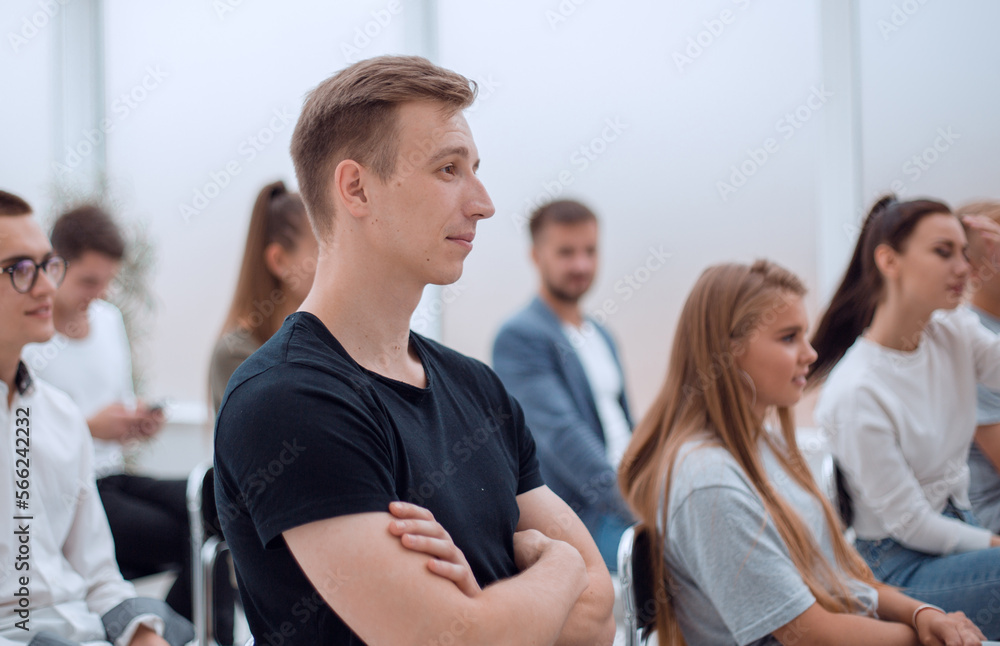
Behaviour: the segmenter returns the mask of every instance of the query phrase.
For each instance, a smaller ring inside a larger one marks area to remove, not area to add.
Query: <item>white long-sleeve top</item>
[[[961,509],[969,509],[967,460],[976,426],[976,383],[1000,390],[1000,337],[983,327],[976,316],[965,308],[935,312],[916,350],[909,352],[892,350],[860,336],[828,376],[814,415],[828,437],[832,451],[846,476],[848,490],[854,501],[854,528],[859,539],[875,540],[890,537],[907,547],[935,555],[989,548],[990,531],[941,515],[950,498]]]
[[[69,397],[43,381],[33,378],[22,362],[16,382],[18,386],[11,408],[6,408],[7,385],[0,383],[4,406],[0,406],[0,489],[0,631],[9,635],[20,617],[16,614],[22,575],[28,577],[27,594],[32,609],[54,608],[68,625],[70,634],[102,640],[105,632],[100,616],[123,601],[135,596],[134,586],[123,579],[115,561],[111,531],[95,486],[92,468],[93,449],[85,418]],[[25,442],[16,441],[28,427],[28,478],[16,477]],[[26,525],[28,536],[27,569],[15,569]],[[17,499],[22,497],[19,480],[28,480],[27,509],[17,508]]]

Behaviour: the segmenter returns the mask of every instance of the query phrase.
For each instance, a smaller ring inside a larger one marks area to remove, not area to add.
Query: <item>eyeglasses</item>
[[[38,263],[30,259],[23,259],[10,266],[0,270],[0,273],[10,273],[11,282],[15,290],[20,293],[29,293],[36,284],[39,269],[43,271],[56,288],[61,285],[66,273],[68,262],[60,256],[52,256]]]

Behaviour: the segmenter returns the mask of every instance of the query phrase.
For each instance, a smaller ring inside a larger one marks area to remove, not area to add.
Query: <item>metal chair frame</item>
[[[221,533],[216,508],[213,500],[210,507],[213,518],[207,519],[204,498],[206,493],[214,495],[214,486],[207,493],[205,483],[207,479],[213,477],[213,466],[211,462],[203,462],[193,469],[187,480],[187,503],[191,532],[192,597],[193,615],[197,644],[201,646],[218,646],[214,633],[214,568],[220,557],[229,549]]]
[[[649,535],[641,524],[636,524],[627,529],[620,540],[617,557],[618,565],[618,575],[621,588],[626,646],[640,646],[648,643],[649,638],[655,628],[655,600],[651,575],[653,570],[649,561]]]

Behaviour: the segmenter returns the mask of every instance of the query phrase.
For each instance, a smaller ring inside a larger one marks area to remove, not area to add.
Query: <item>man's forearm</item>
[[[587,589],[589,581],[582,559],[573,547],[565,543],[554,542],[552,546],[532,565],[513,578],[494,583],[473,600],[474,607],[468,617],[454,618],[460,623],[465,619],[469,625],[469,632],[463,637],[453,634],[457,643],[511,645],[533,644],[552,645],[563,642],[560,636],[569,618],[576,610],[578,602]]]
[[[614,602],[614,588],[603,559],[590,534],[570,507],[545,486],[520,495],[518,500],[521,511],[519,529],[535,528],[554,541],[562,541],[573,547],[586,564],[588,580],[587,588],[578,598],[567,620],[557,641],[560,646],[606,646],[612,643],[614,636],[613,606]]]
[[[578,599],[565,624],[562,632],[556,642],[557,646],[608,646],[613,643],[615,634],[615,624],[612,610],[606,602],[605,598],[595,586],[602,577],[606,578],[606,570],[602,567],[602,572],[588,572],[590,585]]]

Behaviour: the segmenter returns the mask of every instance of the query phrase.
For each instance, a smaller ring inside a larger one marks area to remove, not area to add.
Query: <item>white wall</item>
[[[483,224],[460,283],[442,292],[444,341],[462,351],[488,361],[492,338],[503,319],[525,303],[536,288],[523,221],[539,197],[572,196],[589,202],[602,218],[602,269],[586,309],[602,313],[621,343],[635,407],[641,413],[662,381],[673,328],[683,299],[699,272],[711,263],[767,256],[798,272],[811,287],[818,283],[817,251],[833,249],[834,261],[850,247],[849,229],[837,240],[819,239],[820,190],[833,110],[813,97],[824,84],[823,47],[836,47],[820,24],[822,0],[762,3],[756,0],[667,1],[517,0],[482,2],[438,0],[438,61],[481,82],[481,99],[469,117],[483,160],[481,174],[497,206],[497,216]],[[185,1],[163,4],[104,0],[106,112],[116,125],[107,140],[107,170],[124,218],[146,222],[156,245],[156,321],[142,350],[152,396],[204,402],[208,354],[233,290],[249,212],[258,188],[278,177],[295,184],[287,149],[293,123],[273,119],[276,112],[296,117],[306,92],[348,62],[343,51],[367,27],[374,34],[359,55],[415,52],[407,27],[421,9],[415,0],[400,0],[401,13],[391,14],[388,0],[272,3]],[[866,202],[897,178],[907,182],[903,194],[930,193],[956,203],[973,196],[995,195],[999,47],[989,30],[1000,17],[1000,8],[987,0],[867,0],[857,5],[861,191]],[[53,29],[44,27],[15,52],[8,39],[44,0],[11,0],[0,19],[0,71],[6,90],[0,106],[0,187],[23,194],[45,214],[54,177],[56,109],[53,96]],[[950,127],[962,137],[914,182],[903,168],[909,157],[934,144],[937,129]],[[231,165],[240,169],[203,208],[192,201]],[[745,163],[755,174],[723,200],[718,182],[731,182],[732,168]],[[916,10],[885,39],[878,20],[892,20],[894,5]],[[250,137],[274,135],[251,160]],[[645,265],[657,266],[650,248],[671,254],[659,269],[646,273]],[[756,151],[773,138],[765,163]],[[809,117],[790,128],[787,113]],[[580,146],[594,148],[585,167]],[[646,280],[634,291],[625,280]],[[821,294],[809,297],[815,314]],[[183,217],[185,203],[199,212]]]
[[[771,257],[813,281],[816,156],[821,128],[818,112],[799,129],[778,122],[803,103],[821,83],[816,3],[738,3],[726,0],[705,3],[647,2],[582,4],[566,21],[550,26],[544,11],[559,5],[521,0],[490,9],[456,1],[443,3],[441,62],[469,75],[496,79],[497,90],[470,119],[484,162],[480,172],[497,205],[497,216],[481,224],[475,253],[467,261],[463,293],[445,313],[444,336],[456,349],[488,359],[493,336],[503,319],[525,303],[537,287],[523,224],[537,195],[558,192],[556,183],[565,170],[573,182],[558,194],[588,201],[602,219],[602,266],[598,282],[587,302],[588,311],[614,311],[606,320],[621,343],[632,393],[639,411],[647,405],[662,381],[674,325],[685,295],[704,266],[721,261]],[[731,166],[749,162],[748,149],[761,149],[767,139],[775,140],[766,161],[742,187],[722,198],[716,182],[730,182]],[[575,154],[601,135],[608,118],[628,126],[586,169]],[[674,62],[700,34],[707,47],[688,64]],[[645,274],[651,247],[672,255],[658,271]],[[714,38],[704,23],[718,20],[724,10],[730,20]]]
[[[859,15],[862,42],[862,82],[864,101],[864,191],[869,203],[890,188],[906,198],[928,195],[946,200],[954,207],[974,197],[1000,197],[1000,130],[995,108],[1000,105],[1000,50],[994,28],[1000,20],[1000,4],[992,2],[864,2]]]
[[[0,188],[17,193],[34,205],[39,212],[44,212],[50,199],[49,190],[50,162],[54,158],[55,136],[53,126],[57,108],[54,96],[55,40],[57,36],[53,19],[34,2],[17,0],[5,4],[5,9],[0,15],[0,81],[4,88],[0,107]]]

